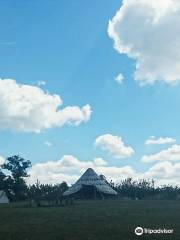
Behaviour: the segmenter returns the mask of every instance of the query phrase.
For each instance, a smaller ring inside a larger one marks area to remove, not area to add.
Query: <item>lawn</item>
[[[80,240],[125,240],[144,239],[157,240],[161,239],[166,240],[180,240],[180,201],[137,201],[103,200],[101,201],[90,201],[76,202],[73,206],[59,207],[52,207],[30,208],[19,205],[0,205],[0,240]],[[152,235],[146,234],[142,236],[137,236],[133,233],[136,226],[140,226],[148,228],[161,228],[174,229],[174,234],[158,235]]]

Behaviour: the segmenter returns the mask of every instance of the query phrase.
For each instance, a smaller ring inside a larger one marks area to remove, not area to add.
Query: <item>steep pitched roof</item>
[[[66,191],[65,191],[63,195],[66,196],[73,194],[79,191],[82,187],[82,185],[91,185],[95,186],[98,191],[102,193],[114,195],[118,194],[117,193],[117,192],[111,188],[108,184],[105,179],[103,179],[99,176],[96,173],[93,169],[89,168],[90,169],[87,169],[85,173],[81,176],[79,180]]]

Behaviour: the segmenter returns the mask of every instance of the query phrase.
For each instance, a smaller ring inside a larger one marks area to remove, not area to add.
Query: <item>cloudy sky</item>
[[[0,27],[1,31],[0,46],[0,164],[10,155],[19,154],[33,163],[31,174],[30,182],[36,181],[37,177],[41,182],[57,183],[64,180],[71,184],[81,175],[86,168],[93,167],[99,174],[103,174],[109,179],[118,180],[126,177],[143,178],[153,178],[160,184],[180,184],[180,106],[180,5],[179,0],[123,0],[101,0],[88,2],[83,0],[72,1],[68,0],[11,1],[7,0],[0,3]]]

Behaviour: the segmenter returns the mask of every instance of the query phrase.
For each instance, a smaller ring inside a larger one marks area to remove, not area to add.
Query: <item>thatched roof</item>
[[[63,195],[66,196],[73,194],[77,192],[81,189],[83,185],[88,185],[95,186],[97,190],[98,191],[102,193],[107,194],[116,195],[117,193],[116,191],[112,189],[105,179],[104,179],[97,175],[95,171],[93,169],[89,168],[90,169],[87,169],[85,173],[81,176],[79,180],[66,191],[65,191]]]

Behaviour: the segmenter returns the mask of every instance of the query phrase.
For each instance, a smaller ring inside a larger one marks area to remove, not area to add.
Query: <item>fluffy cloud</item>
[[[135,78],[141,85],[148,84],[152,84],[157,81],[162,81],[169,84],[174,84],[180,81],[180,51],[179,47],[180,43],[180,36],[178,33],[180,30],[180,4],[179,0],[153,0],[149,1],[145,0],[124,0],[122,6],[110,22],[109,20],[108,32],[109,36],[114,40],[114,47],[118,52],[136,60],[136,70],[134,74]]]
[[[150,138],[146,140],[145,145],[159,145],[171,143],[177,142],[175,141],[177,140],[169,137],[161,137],[157,139],[153,136],[151,137]]]
[[[180,163],[173,164],[170,162],[167,161],[163,162],[157,163],[151,167],[148,171],[143,174],[144,179],[145,178],[154,179],[157,185],[165,185],[163,184],[170,185],[179,185],[180,183],[180,174],[179,176],[180,168]]]
[[[115,81],[119,84],[122,84],[124,79],[124,77],[122,73],[121,73],[115,77]]]
[[[95,158],[94,161],[81,161],[79,160],[75,157],[71,155],[64,155],[60,160],[56,161],[51,161],[44,163],[40,163],[34,164],[30,170],[29,171],[30,177],[27,182],[31,184],[34,183],[38,180],[42,183],[49,183],[53,184],[58,183],[65,181],[69,183],[67,184],[71,184],[75,182],[82,174],[88,168],[93,168],[98,174],[102,174],[106,176],[108,180],[112,180],[114,181],[128,177],[132,177],[136,175],[133,169],[129,166],[121,167],[122,168],[114,167],[108,167],[106,161],[100,158]]]
[[[94,160],[94,164],[98,166],[103,166],[107,165],[107,163],[104,159],[100,158],[95,158]]]
[[[112,135],[110,134],[106,134],[98,137],[95,141],[95,145],[100,147],[105,150],[109,152],[113,157],[118,158],[118,159],[132,156],[134,153],[134,151],[132,147],[126,146],[125,145],[121,137]]]
[[[98,174],[102,174],[106,177],[108,181],[112,180],[116,183],[120,182],[119,181],[130,177],[137,180],[145,178],[146,179],[154,179],[157,186],[158,185],[162,185],[166,184],[179,185],[180,181],[180,177],[179,173],[180,169],[180,163],[173,164],[167,161],[154,164],[151,168],[143,172],[139,172],[135,170],[130,166],[117,167],[115,166],[106,166],[108,165],[102,166],[102,161],[97,162],[97,158],[93,161],[79,161],[76,157],[69,155],[64,155],[60,160],[56,161],[50,161],[45,163],[41,163],[35,164],[33,166],[29,172],[30,176],[28,180],[30,184],[34,183],[38,180],[42,183],[49,183],[53,184],[58,183],[65,181],[69,184],[73,184],[86,170],[86,169],[90,167],[94,169]]]
[[[2,80],[0,78],[0,129],[10,129],[18,131],[31,132],[35,132],[37,133],[44,129],[55,127],[60,127],[66,124],[78,125],[89,120],[91,115],[91,107],[88,105],[86,105],[81,108],[77,106],[68,106],[62,109],[58,109],[63,103],[61,98],[57,95],[50,95],[49,93],[45,93],[41,88],[35,86],[23,85],[17,84],[15,80],[10,79]]]
[[[1,155],[0,157],[0,167],[3,163],[4,165],[5,160]]]
[[[176,145],[174,145],[167,149],[163,150],[158,153],[149,155],[144,155],[141,160],[143,162],[147,163],[157,161],[180,161],[180,145],[174,144]]]

